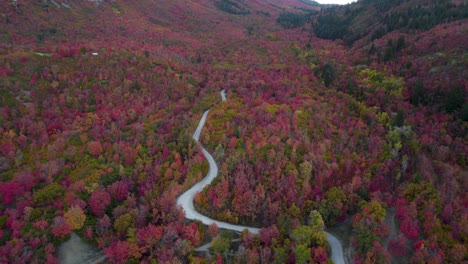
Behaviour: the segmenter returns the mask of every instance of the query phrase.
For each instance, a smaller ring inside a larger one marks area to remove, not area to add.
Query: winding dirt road
[[[220,228],[241,232],[245,229],[252,233],[258,234],[260,229],[252,227],[237,225],[215,220],[201,214],[195,210],[193,202],[195,196],[197,192],[201,192],[205,186],[209,185],[218,174],[218,167],[214,159],[208,151],[200,144],[199,145],[209,164],[209,171],[206,177],[192,187],[180,196],[179,196],[176,203],[184,209],[187,219],[194,220],[198,220],[207,225],[214,223]],[[330,245],[332,250],[332,254],[331,258],[335,264],[345,264],[343,253],[342,243],[334,236],[326,231],[327,237],[327,241]],[[204,112],[204,113],[193,136],[194,140],[199,143],[199,138],[207,117],[209,110]],[[223,89],[221,92],[222,101],[226,101],[226,95]]]

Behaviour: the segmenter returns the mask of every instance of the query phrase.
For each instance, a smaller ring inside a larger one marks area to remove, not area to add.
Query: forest
[[[342,263],[465,263],[468,259],[468,197],[466,192],[468,175],[468,65],[466,52],[468,8],[466,1],[364,0],[339,7],[298,0],[260,0],[84,1],[66,0],[20,1],[1,1],[0,8],[0,263],[67,263],[63,256],[64,246],[75,234],[98,255],[103,263],[332,263],[338,248],[329,241],[335,237],[342,248]],[[195,210],[208,218],[248,228],[241,232],[186,218],[188,212],[176,200],[213,170],[201,147],[211,154],[218,168],[216,177],[192,198]],[[200,120],[209,109],[198,140],[193,137]]]

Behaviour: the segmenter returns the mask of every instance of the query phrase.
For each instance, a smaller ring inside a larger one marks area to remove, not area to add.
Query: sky
[[[355,0],[314,0],[320,3],[321,4],[342,4],[342,5],[346,4],[357,1]]]

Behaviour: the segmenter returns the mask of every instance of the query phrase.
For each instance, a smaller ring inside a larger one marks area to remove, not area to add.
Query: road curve
[[[193,202],[195,196],[197,192],[201,192],[205,186],[209,185],[218,174],[218,167],[214,159],[208,151],[200,144],[199,145],[209,164],[209,170],[207,175],[202,180],[178,197],[177,204],[181,206],[185,212],[186,218],[192,220],[198,220],[207,225],[214,223],[220,228],[241,232],[246,229],[251,233],[258,234],[260,229],[252,227],[237,225],[215,220],[201,214],[195,210]],[[339,240],[330,233],[326,232],[327,236],[327,242],[329,243],[332,250],[332,254],[331,258],[335,264],[345,264],[342,246]],[[201,119],[192,138],[199,144],[199,138],[209,112],[209,110],[206,110]],[[226,95],[223,89],[221,92],[222,101],[226,101]]]
[[[201,192],[205,186],[209,185],[212,181],[218,174],[218,168],[216,163],[210,153],[204,148],[200,145],[203,153],[209,164],[209,170],[207,176],[199,182],[193,186],[188,190],[178,197],[177,204],[181,206],[185,210],[186,218],[192,220],[198,220],[207,225],[214,223],[220,228],[232,230],[240,232],[246,229],[255,234],[259,234],[259,229],[245,226],[231,224],[215,220],[205,216],[196,211],[194,207],[193,200],[197,192]],[[193,138],[196,142],[200,142],[199,141],[200,134],[206,120],[209,110],[206,110],[203,115],[193,136]]]
[[[341,242],[334,236],[331,234],[327,232],[325,232],[327,235],[327,241],[330,245],[332,251],[332,255],[331,258],[334,264],[345,264],[343,250]]]

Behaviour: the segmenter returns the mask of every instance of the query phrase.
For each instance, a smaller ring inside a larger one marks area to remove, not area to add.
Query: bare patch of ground
[[[59,263],[64,264],[95,264],[104,262],[106,257],[103,253],[92,246],[84,242],[76,233],[72,232],[69,240],[65,242],[59,247],[58,254]]]

